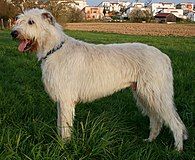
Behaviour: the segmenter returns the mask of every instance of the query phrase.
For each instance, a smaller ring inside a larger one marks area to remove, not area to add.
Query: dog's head
[[[41,47],[48,39],[48,37],[51,37],[51,34],[54,29],[55,31],[55,23],[56,23],[55,19],[50,12],[49,12],[44,9],[40,9],[34,8],[36,9],[31,9],[26,11],[22,14],[18,15],[16,18],[15,24],[12,30],[11,35],[14,39],[18,39],[19,40],[19,44],[18,49],[20,52],[31,51],[37,51],[39,47]]]

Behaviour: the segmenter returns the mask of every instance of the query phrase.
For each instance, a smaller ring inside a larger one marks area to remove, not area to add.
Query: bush
[[[14,6],[13,4],[6,2],[8,1],[2,0],[0,2],[0,20],[1,18],[5,20],[3,21],[6,21],[10,18],[12,18],[16,16],[17,14],[17,10]]]
[[[138,8],[133,9],[130,13],[129,16],[128,16],[131,22],[138,22],[139,23],[143,21],[150,22],[152,16],[151,15],[149,11],[147,10],[142,10]]]
[[[78,10],[80,9],[70,8],[68,12],[67,18],[67,22],[79,22],[83,21],[84,17],[84,13],[81,12],[83,11]]]
[[[73,8],[67,5],[62,8],[58,9],[57,10],[57,6],[56,9],[53,5],[50,9],[49,7],[48,9],[54,16],[59,23],[75,22],[79,22],[83,21],[84,17],[84,14],[79,9]]]

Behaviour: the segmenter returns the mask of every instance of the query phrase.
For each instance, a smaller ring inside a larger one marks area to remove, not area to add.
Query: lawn
[[[66,30],[66,33],[71,36],[91,43],[112,43],[135,42],[140,42],[155,46],[171,57],[174,74],[175,102],[179,114],[186,125],[189,133],[189,138],[184,144],[184,152],[180,153],[174,150],[174,140],[172,134],[168,128],[164,126],[156,141],[151,143],[143,142],[143,139],[147,138],[149,133],[149,121],[147,117],[143,117],[137,108],[130,89],[123,90],[108,97],[97,100],[91,103],[81,104],[77,105],[76,110],[76,114],[71,141],[65,142],[61,140],[56,131],[56,119],[57,117],[56,104],[50,100],[44,89],[41,79],[41,75],[40,62],[38,62],[34,54],[20,54],[17,50],[17,43],[10,38],[9,31],[0,31],[0,129],[0,160],[7,160],[11,159],[24,160],[39,160],[43,159],[60,160],[64,159],[71,160],[147,160],[195,160],[195,126],[194,121],[195,111],[194,107],[195,83],[195,37],[171,37],[165,36],[161,37],[157,36],[134,36],[106,33],[71,31]]]

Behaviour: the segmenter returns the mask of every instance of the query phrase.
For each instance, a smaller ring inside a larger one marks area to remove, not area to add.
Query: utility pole
[[[3,18],[1,18],[1,29],[4,30],[5,29],[4,24]]]

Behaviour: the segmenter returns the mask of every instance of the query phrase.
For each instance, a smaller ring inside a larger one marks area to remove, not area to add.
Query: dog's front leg
[[[69,103],[60,101],[60,102],[57,103],[57,109],[58,115],[57,124],[58,128],[58,132],[64,140],[65,139],[70,139],[71,137],[71,130],[73,125],[73,121],[75,113],[75,107],[74,103],[70,103],[69,101]]]

